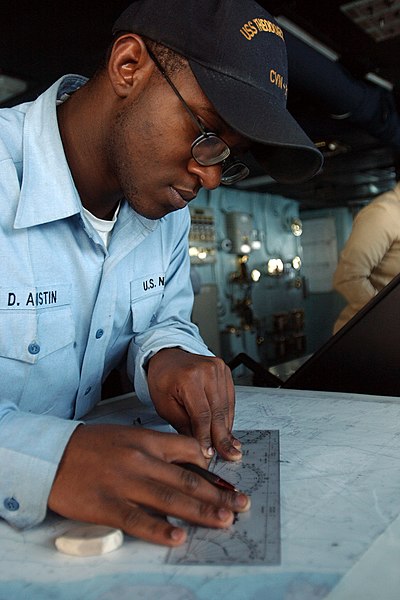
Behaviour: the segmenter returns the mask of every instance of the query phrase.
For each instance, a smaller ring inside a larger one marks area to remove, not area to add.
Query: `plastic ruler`
[[[217,457],[210,463],[210,469],[231,483],[237,488],[251,496],[251,508],[249,512],[237,515],[233,524],[229,530],[223,530],[189,526],[187,541],[182,546],[170,549],[166,558],[167,564],[184,565],[210,565],[236,564],[275,565],[281,563],[280,523],[280,487],[279,430],[252,430],[250,431],[235,431],[234,435],[242,442],[243,458],[239,463],[226,462]]]

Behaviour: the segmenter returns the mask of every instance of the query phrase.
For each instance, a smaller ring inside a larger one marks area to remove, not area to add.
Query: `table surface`
[[[71,522],[52,514],[43,524],[31,530],[17,531],[0,521],[0,599],[63,600],[161,600],[266,600],[310,600],[326,598],[333,600],[398,600],[400,595],[400,398],[246,387],[238,387],[235,429],[278,429],[280,433],[281,473],[281,528],[282,562],[277,566],[179,566],[165,564],[167,549],[125,536],[124,544],[119,550],[103,556],[79,558],[62,555],[55,550],[54,539],[71,526]],[[125,395],[117,400],[102,403],[89,419],[115,423],[132,423],[140,416],[143,425],[163,430],[169,429],[147,408],[140,405],[134,396]]]

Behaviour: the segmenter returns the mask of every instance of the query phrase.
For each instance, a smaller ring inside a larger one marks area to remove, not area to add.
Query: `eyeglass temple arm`
[[[201,130],[202,134],[207,136],[207,132],[201,122],[197,119],[170,78],[152,51],[146,46],[147,51],[150,57],[153,61],[160,72],[166,80],[180,100],[188,113],[191,119],[195,124]]]

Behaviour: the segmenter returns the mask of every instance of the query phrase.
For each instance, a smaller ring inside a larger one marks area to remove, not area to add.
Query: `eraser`
[[[68,530],[62,535],[56,538],[55,543],[57,550],[65,554],[77,556],[89,556],[102,555],[117,549],[123,544],[123,534],[121,530],[112,527],[90,524],[84,524],[75,526]]]

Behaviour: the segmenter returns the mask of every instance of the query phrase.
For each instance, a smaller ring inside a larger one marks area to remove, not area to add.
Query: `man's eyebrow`
[[[203,112],[207,113],[213,120],[217,125],[213,133],[219,133],[223,131],[230,134],[235,135],[241,135],[236,131],[222,119],[216,111],[211,107],[207,105],[202,105],[198,108]],[[243,141],[235,146],[239,152],[244,152],[248,151],[251,144],[252,143],[243,136]]]
[[[199,107],[201,111],[206,113],[212,118],[215,123],[216,120],[217,128],[216,126],[217,132],[225,130],[227,132],[233,134],[238,133],[229,125],[220,116],[212,107],[206,105],[202,105]]]

